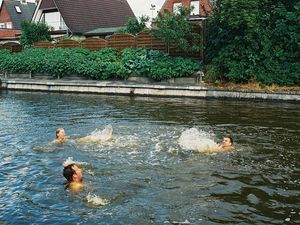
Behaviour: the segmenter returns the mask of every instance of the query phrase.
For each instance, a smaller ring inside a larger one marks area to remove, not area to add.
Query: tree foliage
[[[208,75],[213,79],[238,82],[245,82],[253,80],[267,84],[292,85],[300,84],[300,0],[294,0],[287,1],[283,0],[250,0],[246,1],[242,0],[217,0],[216,7],[213,14],[208,20],[207,47]]]
[[[146,28],[146,25],[149,20],[149,17],[144,15],[138,18],[134,17],[131,17],[127,19],[126,26],[124,30],[121,31],[124,32],[129,33],[134,35],[142,31]]]
[[[182,7],[178,7],[178,13],[173,14],[167,9],[164,14],[160,12],[154,22],[157,29],[152,29],[151,31],[154,36],[161,39],[168,44],[168,46],[172,45],[185,52],[195,52],[200,50],[200,35],[194,32],[192,28],[192,24],[187,19],[190,14],[191,10],[190,8]]]
[[[24,48],[32,46],[33,43],[46,40],[51,41],[50,32],[49,33],[49,28],[46,24],[42,23],[36,23],[28,21],[23,21],[21,25],[22,29],[22,33],[20,38],[20,42],[21,44]]]

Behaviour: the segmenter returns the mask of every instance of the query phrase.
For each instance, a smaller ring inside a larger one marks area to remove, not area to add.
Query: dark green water
[[[13,92],[0,92],[0,224],[181,224],[249,224],[300,224],[300,129],[300,105],[296,103],[236,101],[192,99],[135,98],[115,96]],[[224,133],[232,134],[236,144],[236,151],[229,153],[205,154],[194,154],[179,147],[177,140],[182,132],[193,127],[206,133],[215,141],[220,141]],[[78,161],[84,172],[85,190],[77,194],[65,190],[62,163],[68,156]],[[112,142],[100,144],[86,144],[74,142],[76,138],[85,136],[97,128],[102,129],[108,124],[112,124],[114,137]],[[57,127],[64,127],[70,139],[69,143],[63,146],[48,145],[54,138]],[[88,200],[87,195],[94,200],[105,199],[110,202],[102,206]]]

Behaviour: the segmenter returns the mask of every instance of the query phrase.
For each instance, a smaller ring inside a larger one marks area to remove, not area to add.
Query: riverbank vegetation
[[[173,58],[162,52],[155,50],[149,51],[143,48],[131,49],[125,49],[120,53],[111,48],[105,48],[99,51],[92,51],[81,48],[55,48],[49,49],[29,48],[17,53],[12,53],[7,50],[0,50],[0,72],[17,73],[49,74],[54,77],[62,77],[72,75],[84,76],[92,79],[103,80],[114,78],[121,79],[126,79],[131,75],[140,75],[145,76],[157,81],[165,79],[188,76],[200,70],[202,65],[190,59],[178,57]]]
[[[300,17],[299,13],[300,9],[300,0],[294,0],[287,1],[263,0],[259,1],[253,0],[246,1],[242,0],[217,0],[213,14],[208,18],[207,43],[206,56],[207,62],[207,78],[212,81],[231,82],[238,83],[257,82],[266,85],[300,85]]]
[[[81,75],[94,79],[108,79],[112,78],[125,79],[132,74],[148,77],[158,81],[170,78],[190,76],[201,69],[205,72],[205,80],[210,84],[217,85],[232,84],[253,86],[254,83],[259,88],[286,86],[300,86],[300,0],[294,0],[287,1],[281,0],[263,0],[259,1],[253,0],[246,1],[242,0],[216,0],[212,14],[208,16],[206,24],[206,45],[202,47],[200,37],[194,35],[191,25],[186,18],[190,15],[190,9],[181,8],[177,14],[172,14],[168,12],[161,14],[155,19],[156,28],[150,31],[157,37],[168,43],[176,46],[183,51],[197,51],[205,46],[205,65],[189,59],[179,57],[175,58],[157,50],[135,49],[124,49],[120,54],[114,49],[103,49],[99,51],[90,51],[86,49],[25,49],[22,53],[11,54],[7,51],[0,52],[0,72],[22,73],[26,72],[51,74],[55,77],[61,77],[73,74]],[[33,33],[28,23],[23,23],[24,30],[21,39],[24,46],[29,47],[43,32]],[[148,18],[142,17],[140,21],[133,19],[128,20],[125,32],[136,33],[144,29]],[[48,32],[43,26],[40,31]]]

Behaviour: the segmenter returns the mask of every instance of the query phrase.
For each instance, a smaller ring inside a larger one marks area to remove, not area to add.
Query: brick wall
[[[18,37],[21,33],[22,32],[18,30],[6,29],[0,29],[0,40],[15,39],[17,39],[17,35]]]
[[[171,12],[173,12],[173,4],[176,3],[182,3],[182,5],[186,7],[190,7],[191,3],[192,0],[166,0],[163,6],[160,11],[163,13],[165,9],[167,9]],[[210,14],[212,10],[211,6],[210,5],[209,0],[199,0],[200,4],[199,11],[200,16],[206,16]]]
[[[0,23],[12,22],[11,21],[11,19],[6,7],[4,3],[3,4],[3,5],[0,12]]]

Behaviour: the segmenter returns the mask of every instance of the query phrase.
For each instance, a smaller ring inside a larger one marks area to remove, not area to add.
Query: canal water
[[[16,92],[1,91],[0,99],[0,224],[203,224],[300,224],[300,105],[296,103],[193,99],[150,98],[138,97],[70,94]],[[214,153],[195,153],[180,146],[178,140],[184,131],[195,130],[207,139],[216,143],[220,142],[223,135],[228,133],[233,136],[236,149],[232,152]],[[83,169],[85,189],[76,194],[66,188],[62,163],[68,158],[74,160]],[[113,140],[105,142],[82,142],[76,141],[94,132],[103,130],[108,126],[113,128]],[[56,145],[49,143],[55,139],[55,130],[60,127],[64,127],[69,140],[63,145]]]

